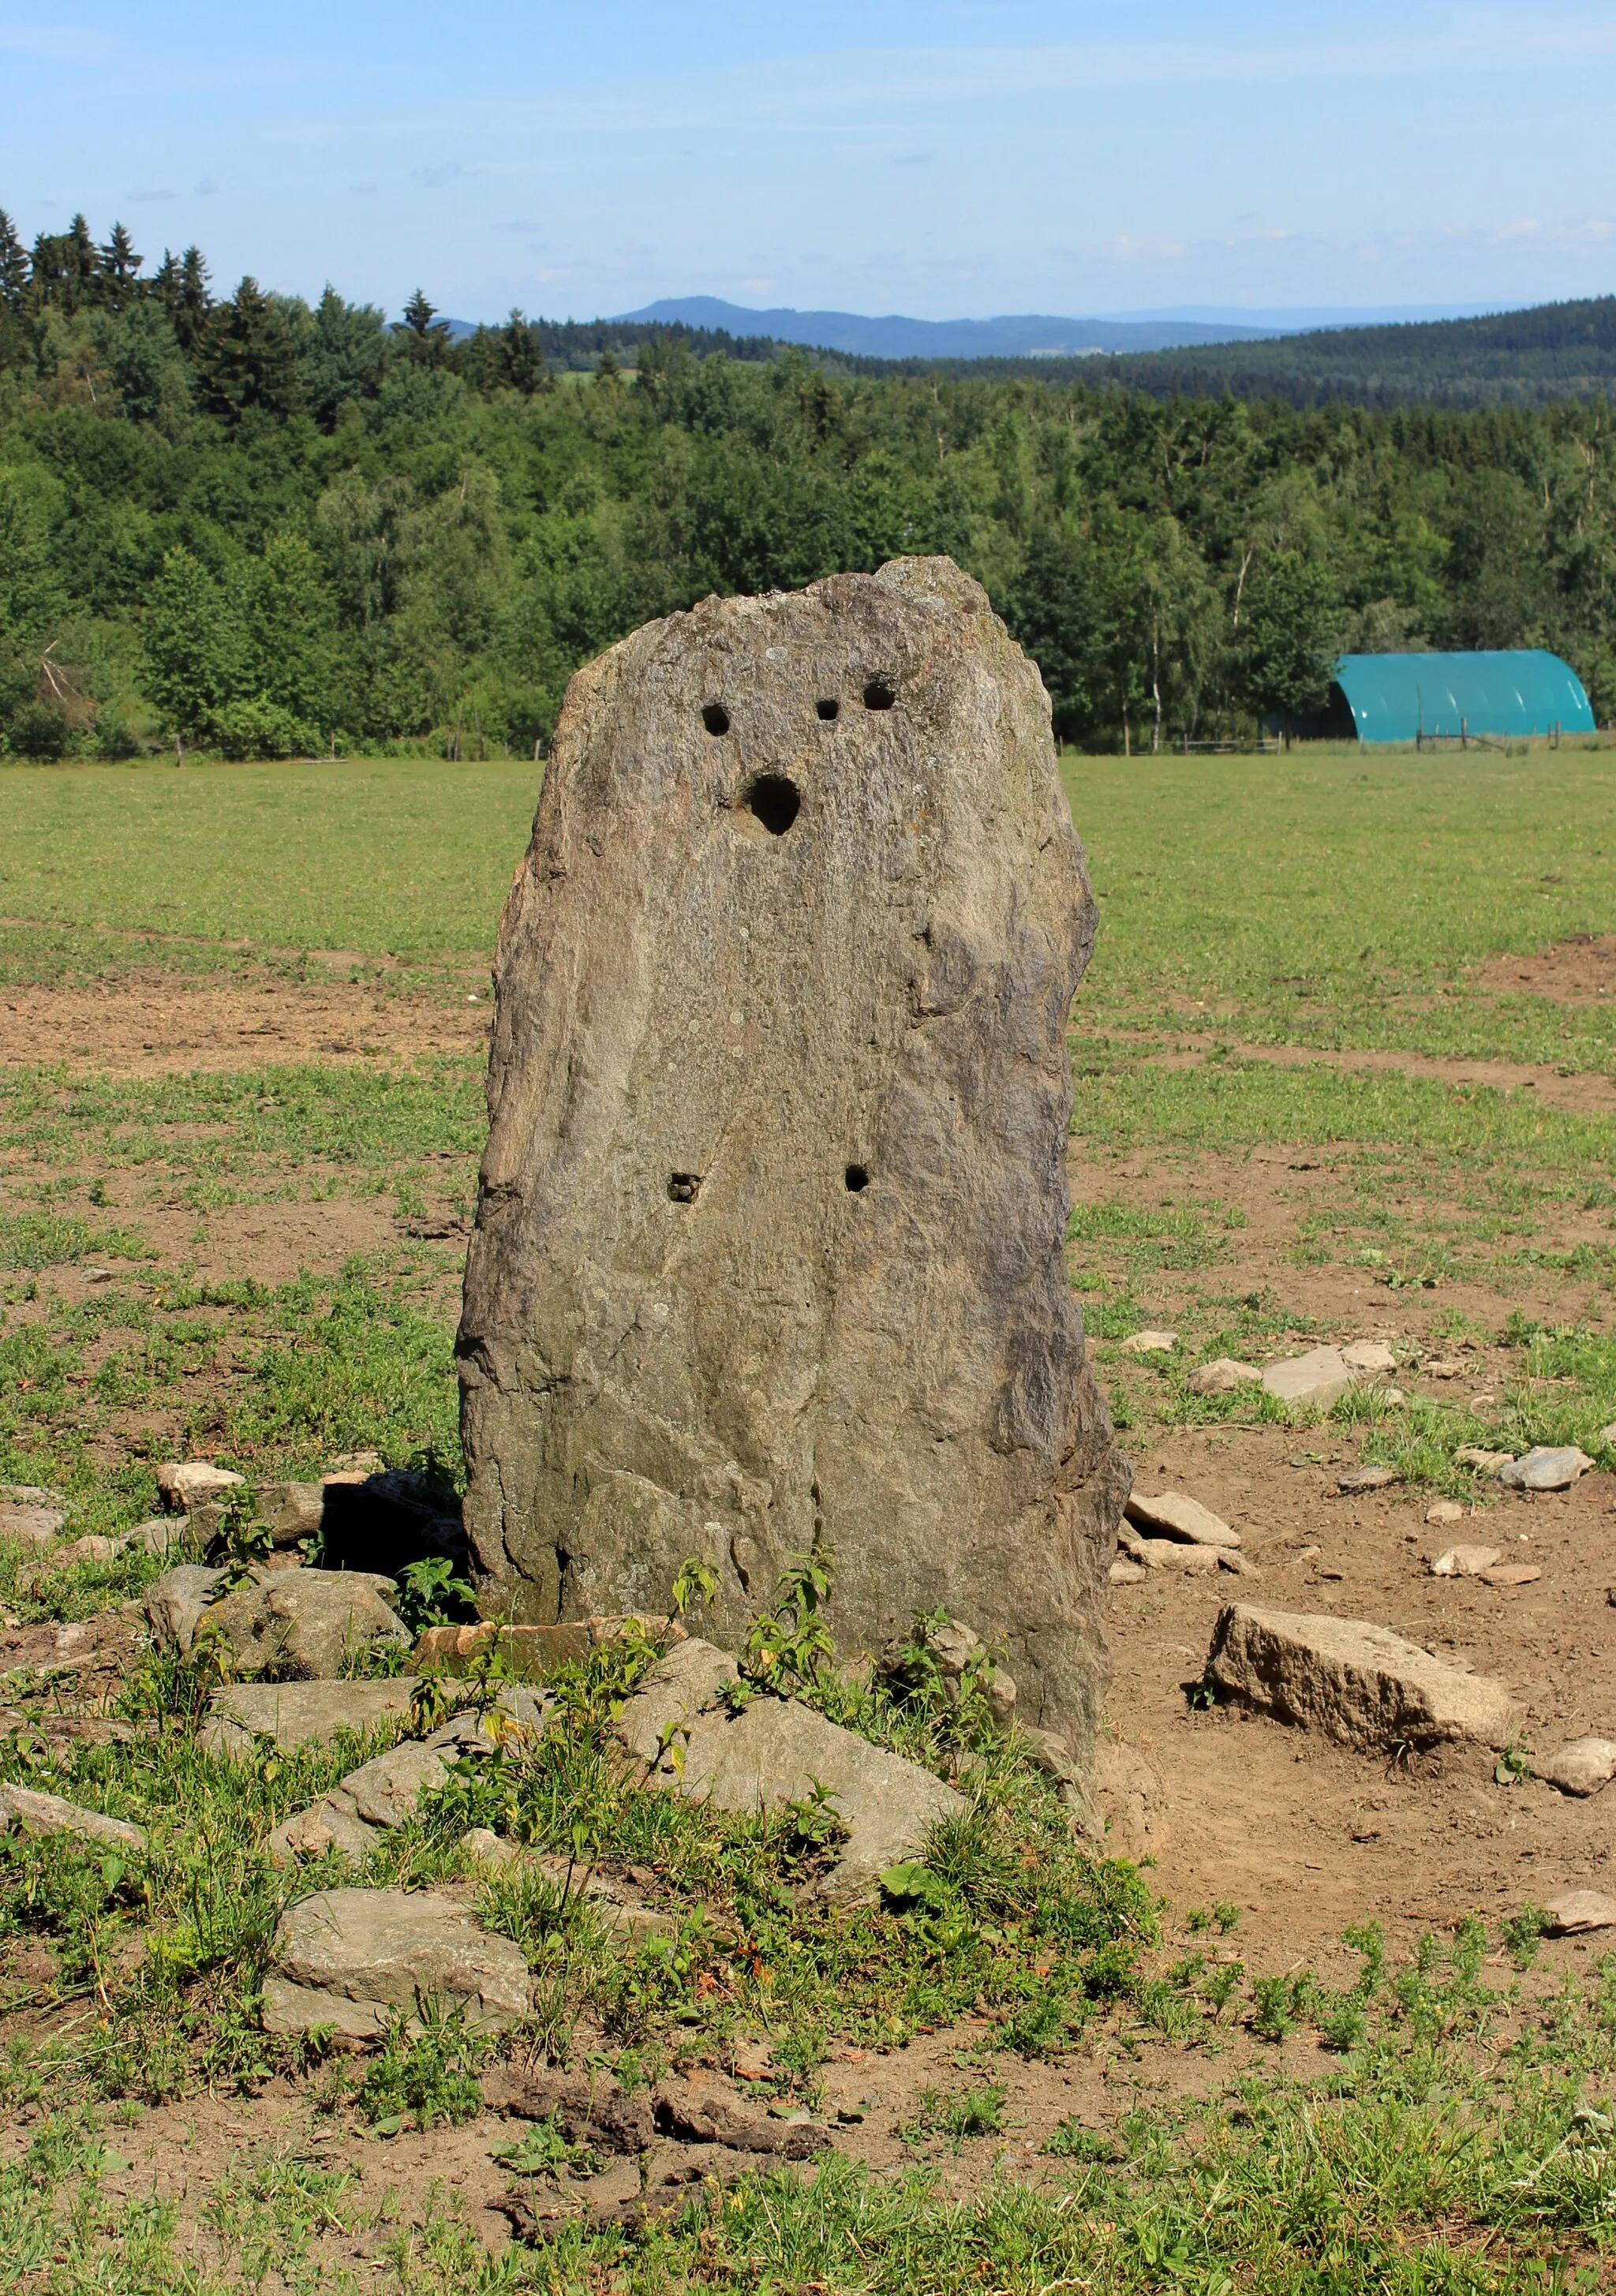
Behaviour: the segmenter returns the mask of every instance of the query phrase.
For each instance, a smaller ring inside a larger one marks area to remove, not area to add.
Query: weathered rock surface
[[[1478,1575],[1498,1562],[1501,1551],[1486,1546],[1461,1544],[1448,1547],[1431,1560],[1429,1569],[1431,1575],[1442,1577],[1466,1577]]]
[[[1456,1463],[1491,1475],[1497,1475],[1501,1470],[1513,1463],[1513,1455],[1506,1451],[1490,1450],[1478,1446],[1464,1446],[1456,1450],[1455,1456]]]
[[[1391,1348],[1382,1341],[1359,1341],[1347,1346],[1341,1349],[1342,1359],[1349,1368],[1357,1373],[1373,1374],[1390,1373],[1397,1367],[1397,1358]]]
[[[936,1665],[946,1694],[956,1704],[968,1674],[973,1673],[997,1720],[1007,1724],[1013,1717],[1019,1694],[1015,1682],[1005,1668],[995,1663],[980,1637],[966,1623],[952,1619],[941,1626],[926,1626],[922,1637],[923,1644]]]
[[[1538,1775],[1565,1792],[1581,1797],[1593,1794],[1616,1775],[1616,1742],[1595,1735],[1585,1735],[1563,1744],[1537,1767]]]
[[[1593,1467],[1594,1462],[1578,1446],[1561,1447],[1537,1447],[1498,1471],[1498,1480],[1507,1487],[1527,1490],[1551,1491],[1567,1488]]]
[[[1265,1368],[1261,1384],[1270,1395],[1292,1406],[1326,1409],[1353,1385],[1358,1375],[1340,1350],[1331,1347],[1321,1347],[1297,1357],[1284,1359]]]
[[[382,1597],[394,1590],[392,1580],[370,1573],[293,1569],[259,1575],[250,1583],[209,1604],[195,1629],[198,1635],[217,1636],[232,1650],[239,1665],[295,1678],[333,1678],[373,1644],[408,1647],[413,1639]]]
[[[224,1571],[198,1564],[179,1564],[168,1570],[145,1589],[144,1611],[159,1644],[183,1653],[193,1648],[195,1633],[203,1613],[223,1579]]]
[[[649,1633],[677,1643],[687,1632],[678,1621],[657,1617],[596,1618],[549,1627],[508,1625],[489,1620],[425,1628],[417,1642],[414,1656],[418,1665],[459,1675],[496,1652],[502,1672],[521,1680],[541,1682],[563,1663],[587,1656],[592,1649],[618,1636],[631,1624]]]
[[[201,1733],[201,1742],[210,1752],[250,1756],[259,1740],[268,1740],[285,1751],[304,1745],[331,1743],[343,1729],[360,1734],[408,1711],[418,1678],[413,1676],[372,1680],[330,1679],[229,1685],[213,1693],[209,1718]]]
[[[405,1740],[349,1773],[316,1803],[283,1822],[267,1838],[268,1853],[278,1865],[316,1857],[334,1848],[355,1860],[362,1859],[390,1829],[412,1817],[423,1795],[440,1787],[450,1767],[469,1752],[493,1753],[518,1733],[543,1734],[550,1700],[521,1685],[502,1688],[496,1706],[481,1712],[469,1710],[453,1717],[423,1740]],[[393,1687],[379,1685],[290,1685],[295,1692]],[[216,1717],[207,1728],[240,1731],[239,1723]],[[262,1696],[268,1685],[250,1685]]]
[[[1232,1604],[1223,1611],[1214,1634],[1208,1670],[1220,1694],[1292,1723],[1316,1727],[1342,1742],[1366,1749],[1476,1740],[1493,1747],[1508,1743],[1513,1718],[1513,1702],[1502,1685],[1451,1666],[1382,1626],[1326,1615],[1283,1613]]]
[[[1402,1477],[1398,1470],[1384,1465],[1365,1465],[1341,1472],[1337,1478],[1337,1490],[1343,1495],[1356,1495],[1386,1488],[1399,1483]]]
[[[245,1479],[237,1472],[217,1467],[210,1462],[194,1461],[168,1464],[157,1468],[156,1481],[160,1496],[169,1513],[190,1513],[200,1505],[222,1499],[229,1490],[243,1487]]]
[[[140,1827],[72,1803],[58,1796],[13,1784],[0,1785],[0,1832],[14,1822],[28,1833],[44,1834],[70,1833],[135,1852],[146,1848],[147,1836]]]
[[[849,1834],[821,1892],[833,1903],[853,1904],[874,1898],[882,1868],[922,1853],[929,1827],[943,1817],[963,1815],[968,1806],[962,1796],[913,1762],[879,1749],[799,1702],[761,1696],[733,1719],[719,1710],[697,1715],[680,1750],[670,1749],[648,1782],[738,1813],[771,1809],[809,1797],[816,1783],[829,1788],[831,1804]]]
[[[834,1546],[828,1620],[844,1650],[874,1650],[937,1607],[968,1620],[1006,1658],[1027,1715],[1087,1745],[1105,1677],[1102,1587],[1127,1480],[1064,1273],[1067,1012],[1091,943],[1095,914],[1055,767],[1046,695],[977,586],[947,561],[902,561],[792,594],[707,603],[639,631],[574,678],[555,735],[530,849],[502,919],[487,1149],[460,1334],[468,1529],[485,1597],[521,1620],[666,1610],[680,1561],[698,1554],[720,1575],[709,1631],[734,1646],[791,1555]]]
[[[1102,1735],[1095,1744],[1095,1784],[1105,1827],[1106,1854],[1138,1861],[1164,1849],[1169,1837],[1164,1816],[1165,1787],[1160,1771],[1145,1754],[1114,1737]]]
[[[1168,1331],[1144,1330],[1128,1335],[1119,1343],[1119,1353],[1132,1355],[1174,1352],[1177,1343],[1177,1333]]]
[[[527,2013],[531,1996],[525,1961],[513,1941],[483,1932],[464,1906],[434,1894],[344,1889],[317,1892],[291,1906],[277,1925],[264,1986],[264,2026],[270,2032],[289,2034],[323,2024],[356,2038],[377,2035],[399,2011],[412,2017],[421,1998],[440,2001],[449,2009],[463,2008],[468,2024],[500,2028]]]
[[[1564,1892],[1546,1901],[1545,1910],[1549,1916],[1548,1934],[1554,1935],[1579,1934],[1616,1926],[1616,1898],[1597,1891],[1580,1890]]]
[[[715,1706],[726,1685],[739,1679],[739,1669],[733,1657],[700,1637],[691,1637],[669,1649],[644,1677],[636,1693],[626,1701],[615,1726],[625,1745],[643,1761],[657,1761],[677,1734],[687,1732],[699,1716]]]
[[[53,1546],[60,1538],[65,1524],[65,1513],[62,1509],[43,1504],[0,1504],[0,1538],[39,1547]]]
[[[288,1550],[317,1535],[322,1528],[324,1486],[318,1480],[283,1481],[265,1485],[257,1494],[256,1519],[267,1529],[274,1547]]]
[[[1126,1513],[1128,1521],[1193,1544],[1235,1549],[1242,1545],[1240,1534],[1194,1497],[1173,1490],[1147,1497],[1135,1490],[1127,1501]]]
[[[1263,1377],[1261,1368],[1231,1358],[1220,1357],[1191,1372],[1186,1383],[1191,1392],[1199,1395],[1229,1393],[1247,1384],[1261,1385]]]
[[[1542,1577],[1542,1566],[1533,1563],[1501,1561],[1481,1568],[1477,1574],[1484,1582],[1493,1587],[1512,1587],[1534,1583]]]
[[[1444,1499],[1436,1502],[1426,1510],[1424,1520],[1427,1525],[1445,1525],[1456,1523],[1465,1519],[1467,1510],[1461,1503]]]

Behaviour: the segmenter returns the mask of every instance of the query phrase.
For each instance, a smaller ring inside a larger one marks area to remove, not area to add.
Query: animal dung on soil
[[[827,1620],[842,1649],[874,1651],[939,1607],[969,1622],[1011,1669],[1027,1720],[1065,1732],[1086,1755],[1105,1679],[1103,1587],[1128,1481],[1064,1270],[1069,1004],[1088,957],[1096,913],[1059,778],[1043,686],[973,581],[945,560],[905,560],[767,598],[714,599],[638,631],[573,678],[555,734],[530,845],[501,922],[489,1084],[490,1123],[459,1338],[469,1533],[484,1604],[519,1624],[668,1610],[680,1562],[700,1555],[718,1578],[703,1625],[718,1644],[736,1648],[792,1556],[834,1552]]]

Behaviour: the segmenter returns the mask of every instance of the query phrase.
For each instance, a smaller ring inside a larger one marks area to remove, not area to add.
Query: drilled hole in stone
[[[677,1203],[691,1203],[695,1200],[700,1188],[701,1175],[677,1171],[669,1175],[668,1188],[669,1199]]]
[[[721,704],[712,702],[703,706],[701,712],[703,724],[710,734],[720,737],[730,730],[731,720],[728,712]]]
[[[866,709],[873,710],[885,710],[893,707],[897,698],[895,691],[890,683],[883,677],[876,677],[866,683],[863,692],[863,701]]]
[[[857,1193],[862,1191],[868,1185],[869,1175],[867,1168],[861,1164],[854,1163],[848,1166],[845,1172],[845,1186],[849,1193]]]
[[[795,783],[784,775],[770,774],[759,776],[747,791],[746,803],[756,819],[774,836],[784,835],[798,816],[801,795]]]
[[[816,701],[816,712],[819,719],[825,722],[833,722],[839,718],[841,702],[834,697],[826,697]]]

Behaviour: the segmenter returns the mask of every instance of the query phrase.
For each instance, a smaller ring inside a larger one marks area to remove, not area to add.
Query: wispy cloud
[[[61,26],[40,26],[0,23],[0,50],[28,56],[37,61],[93,66],[109,62],[120,52],[121,44],[110,36],[91,29]]]

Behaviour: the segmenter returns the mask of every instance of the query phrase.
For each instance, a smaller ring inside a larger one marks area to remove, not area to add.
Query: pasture
[[[1533,1757],[1582,1732],[1616,1735],[1608,1582],[1616,1471],[1616,752],[1422,757],[1303,750],[1276,757],[1064,760],[1101,908],[1095,960],[1073,1011],[1070,1275],[1142,1487],[1191,1490],[1240,1529],[1272,1607],[1374,1619],[1512,1685],[1523,1721],[1509,1757],[1448,1748],[1387,1763],[1206,1706],[1198,1677],[1227,1581],[1159,1574],[1113,1594],[1108,1864],[1072,1872],[1087,1930],[1051,1942],[1025,1902],[1027,1860],[1072,1857],[1026,1781],[995,1771],[994,1808],[1023,1861],[950,1899],[833,1935],[790,1899],[792,1845],[668,1831],[631,1843],[600,1780],[602,1840],[686,1881],[713,1860],[756,1928],[693,1927],[623,1963],[550,1906],[495,1908],[544,1973],[553,2013],[623,2079],[756,2070],[755,2093],[835,2129],[830,2164],[716,2178],[634,2236],[570,2225],[513,2245],[503,2202],[518,2185],[532,2215],[589,2169],[553,2128],[505,2117],[489,2052],[437,2027],[373,2058],[267,2043],[254,2010],[267,1932],[292,1883],[265,1861],[263,1837],[352,1759],[305,1752],[233,1778],[196,1747],[198,1688],[137,1654],[138,1595],[161,1564],[136,1551],[54,1562],[0,1544],[1,1774],[148,1824],[156,1846],[142,1869],[62,1841],[0,1836],[0,2027],[12,2136],[0,2166],[0,2254],[17,2284],[58,2291],[357,2287],[420,2296],[533,2289],[1191,2289],[1213,2296],[1606,2286],[1616,2211],[1616,1970],[1593,1940],[1543,1940],[1534,1906],[1608,1872],[1605,1815],[1533,1775]],[[159,1462],[201,1454],[266,1483],[365,1451],[456,1469],[452,1337],[476,1175],[492,931],[532,815],[533,767],[347,760],[327,765],[0,768],[0,1481],[62,1491],[76,1539],[112,1538],[153,1513]],[[1392,1349],[1396,1374],[1298,1422],[1249,1390],[1198,1397],[1195,1365],[1363,1338]],[[1505,1496],[1458,1454],[1575,1440],[1597,1465],[1564,1494]],[[390,1877],[472,1888],[447,1828],[415,1819],[389,1846]],[[1438,1545],[1479,1536],[1538,1570],[1513,1587],[1428,1574]],[[52,1636],[77,1627],[112,1656],[65,1685]],[[1378,1463],[1399,1480],[1344,1497],[1339,1473]],[[1144,1326],[1177,1335],[1159,1357],[1119,1351]],[[1447,1499],[1469,1528],[1426,1525]]]

